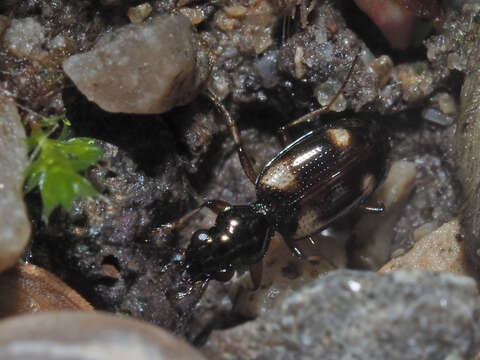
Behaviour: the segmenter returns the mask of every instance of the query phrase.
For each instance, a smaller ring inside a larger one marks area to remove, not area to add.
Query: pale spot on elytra
[[[269,167],[260,179],[259,183],[264,186],[267,186],[273,189],[284,191],[287,191],[293,187],[295,187],[297,179],[296,176],[292,170],[290,164],[290,160],[286,159],[270,167]]]
[[[340,148],[344,148],[350,145],[351,141],[351,136],[350,131],[342,128],[336,128],[334,129],[330,129],[326,131],[326,133],[330,140],[333,145]]]
[[[329,222],[322,218],[317,208],[311,207],[305,207],[300,213],[298,219],[296,232],[292,236],[293,239],[297,239],[302,238],[317,231],[325,226]]]

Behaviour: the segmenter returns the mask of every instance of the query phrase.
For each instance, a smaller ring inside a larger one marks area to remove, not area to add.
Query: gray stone
[[[209,359],[349,359],[379,359],[383,360],[444,359],[449,358],[468,359],[474,350],[477,326],[474,312],[478,310],[476,285],[473,279],[449,274],[430,273],[415,271],[400,271],[386,275],[364,272],[342,270],[330,273],[291,295],[275,310],[263,314],[255,320],[229,330],[214,332],[203,351]]]
[[[14,103],[7,98],[0,95],[0,209],[0,272],[14,265],[23,251],[28,242],[31,230],[30,225],[23,200],[23,173],[28,163],[26,146],[24,141],[25,137],[25,131],[16,107]]]
[[[205,358],[185,342],[176,338],[164,330],[140,321],[104,313],[96,312],[51,312],[46,313],[15,317],[0,322],[0,359],[5,360],[93,360],[134,360],[201,360]]]
[[[30,18],[18,19],[12,19],[12,20],[3,37],[3,41],[6,48],[19,56],[28,56],[26,57],[42,55],[46,53],[42,49],[42,45],[45,41],[45,31],[41,24],[36,19],[29,17]]]
[[[189,20],[182,15],[167,15],[154,18],[152,21],[140,24],[130,24],[102,37],[91,51],[71,56],[63,64],[64,70],[82,93],[106,111],[127,113],[148,114],[165,112],[176,106],[190,102],[196,94],[198,85],[195,80],[196,62],[196,48],[192,29]]]

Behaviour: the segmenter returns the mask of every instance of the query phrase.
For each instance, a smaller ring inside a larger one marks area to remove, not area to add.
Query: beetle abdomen
[[[289,231],[284,230],[294,238],[300,238],[326,227],[331,221],[358,204],[370,194],[382,180],[385,174],[388,149],[388,141],[375,124],[370,122],[354,120],[341,120],[306,134],[288,146],[267,164],[258,177],[256,185],[259,201],[271,204]]]

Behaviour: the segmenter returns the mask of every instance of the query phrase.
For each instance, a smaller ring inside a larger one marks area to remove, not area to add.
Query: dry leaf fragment
[[[94,309],[84,298],[53,274],[37,266],[30,264],[18,264],[18,265],[0,275],[0,318],[17,314],[38,312],[42,311],[65,310],[78,310],[93,311]]]

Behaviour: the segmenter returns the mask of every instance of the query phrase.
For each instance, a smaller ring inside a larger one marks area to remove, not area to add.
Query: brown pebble
[[[129,17],[131,23],[137,24],[142,22],[151,14],[152,10],[152,6],[148,3],[144,3],[138,5],[134,7],[129,8],[127,12],[127,16]]]
[[[44,311],[65,310],[82,310],[91,311],[95,309],[82,297],[57,277],[51,273],[39,267],[29,264],[18,264],[18,265],[0,275],[0,318],[20,314]]]
[[[205,358],[184,341],[173,336],[166,331],[152,325],[126,317],[99,312],[51,312],[18,316],[0,321],[0,359],[5,360],[131,360],[201,360]]]
[[[190,22],[193,26],[197,25],[204,21],[206,17],[205,16],[202,11],[192,8],[186,7],[184,7],[180,9],[179,8],[179,12],[185,16],[189,18]]]
[[[101,274],[106,277],[109,278],[116,280],[119,280],[121,277],[121,275],[117,268],[113,265],[109,264],[103,264],[102,267]]]
[[[387,55],[383,55],[375,59],[370,65],[376,75],[377,79],[377,83],[379,87],[384,87],[388,82],[390,78],[393,67],[393,62],[391,58]]]
[[[223,8],[223,9],[227,15],[233,18],[238,18],[242,17],[246,14],[247,10],[247,8],[243,6],[239,5],[237,6],[232,6]]]

